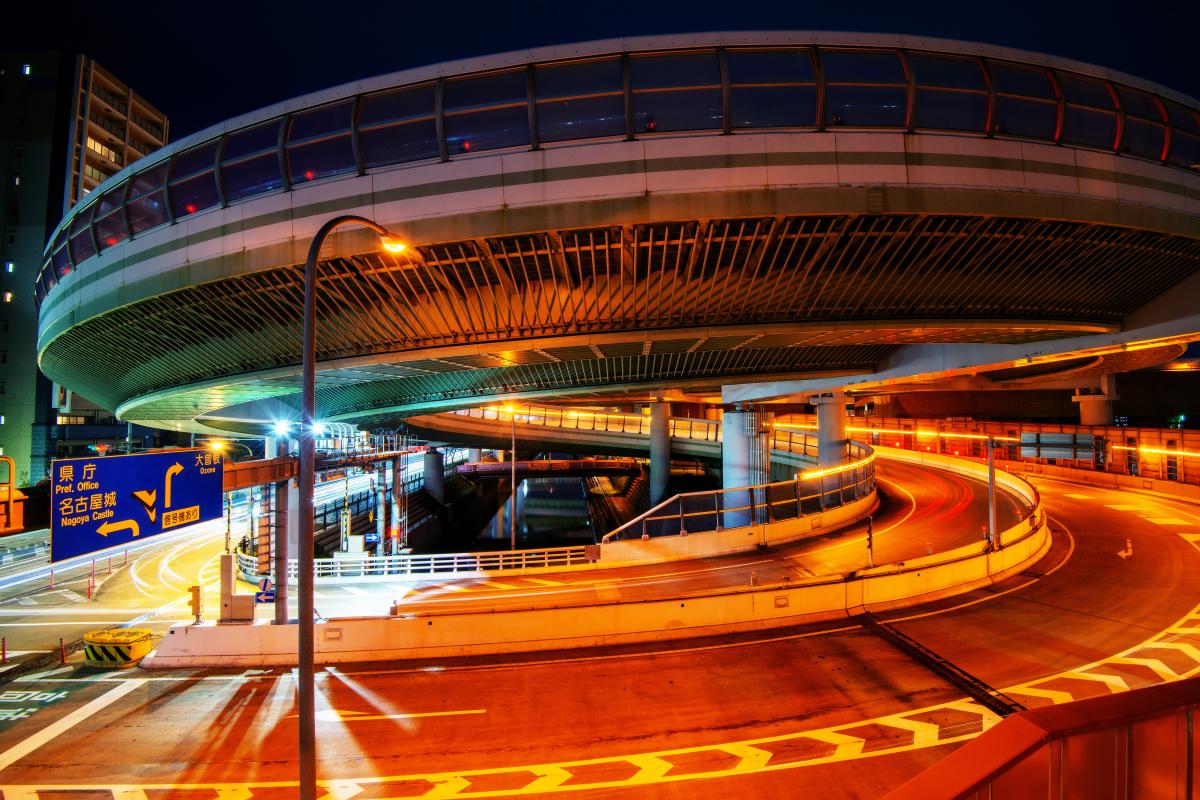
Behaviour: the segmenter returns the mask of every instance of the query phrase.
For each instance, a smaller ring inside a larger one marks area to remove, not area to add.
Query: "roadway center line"
[[[104,694],[58,720],[0,754],[0,770],[5,769],[21,758],[82,722],[90,718],[107,706],[118,700],[143,684],[143,679],[127,679]]]

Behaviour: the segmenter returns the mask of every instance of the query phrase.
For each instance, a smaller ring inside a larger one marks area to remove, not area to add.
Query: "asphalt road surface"
[[[330,798],[545,796],[567,792],[576,797],[877,797],[997,719],[853,618],[839,624],[649,646],[488,659],[332,667],[318,672],[319,773]],[[1039,480],[1052,523],[1054,546],[1040,563],[1000,585],[927,607],[884,615],[884,619],[945,659],[1029,707],[1171,680],[1200,673],[1200,590],[1190,576],[1200,563],[1200,508],[1146,496]],[[12,680],[0,702],[0,777],[7,798],[294,798],[296,724],[293,677],[289,670],[92,672],[70,664]],[[930,536],[950,528],[975,537],[979,488],[965,484],[966,498],[896,473],[886,475],[897,495],[913,494],[915,510],[895,501],[876,522],[878,561],[886,560],[883,528],[908,514],[887,545],[899,552],[922,551]],[[845,541],[816,542],[775,568],[846,568],[864,557],[850,532]],[[514,590],[492,586],[471,602],[496,602]]]

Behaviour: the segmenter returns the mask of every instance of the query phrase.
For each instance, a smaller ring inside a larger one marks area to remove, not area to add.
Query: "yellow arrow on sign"
[[[144,490],[142,491],[136,491],[132,493],[133,497],[139,501],[145,508],[151,522],[154,522],[156,517],[156,510],[155,506],[156,498],[156,490]]]
[[[140,528],[137,522],[133,520],[122,520],[113,522],[105,522],[97,528],[97,533],[106,537],[110,533],[125,530],[131,530],[133,538],[139,536]]]
[[[177,462],[166,470],[164,493],[164,509],[168,509],[172,507],[172,480],[174,476],[182,472],[184,468],[180,463]]]

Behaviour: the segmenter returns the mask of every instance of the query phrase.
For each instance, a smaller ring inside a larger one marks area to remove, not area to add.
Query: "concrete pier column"
[[[1099,389],[1077,389],[1071,400],[1079,405],[1080,417],[1080,425],[1112,426],[1114,420],[1113,411],[1113,401],[1120,399],[1116,392],[1115,374],[1108,374],[1101,377]]]
[[[291,554],[296,552],[293,545],[298,528],[298,518],[292,513],[292,509],[298,509],[298,498],[292,498],[291,481],[282,481],[274,483],[274,530],[276,535],[273,572],[275,579],[275,587],[274,624],[289,624],[287,578],[288,562]],[[288,442],[286,438],[279,438],[275,443],[274,454],[279,457],[287,456],[288,452]]]
[[[809,400],[816,409],[817,414],[818,454],[818,467],[836,466],[849,462],[847,448],[849,440],[846,430],[845,397],[841,391],[837,391],[815,396]]]
[[[473,463],[479,463],[482,458],[482,448],[468,448],[468,462]]]
[[[722,495],[722,509],[743,509],[723,512],[720,522],[721,528],[738,527],[751,524],[750,507],[755,509],[754,519],[764,519],[761,506],[762,497],[744,488],[769,483],[770,465],[770,438],[772,414],[758,409],[748,410],[739,405],[736,410],[724,412],[722,416],[722,485],[724,489],[745,491],[728,491]]]
[[[442,453],[434,448],[431,448],[425,452],[423,470],[425,491],[439,504],[444,504],[444,458]]]
[[[670,476],[671,448],[669,423],[670,413],[670,402],[654,402],[650,409],[650,501],[651,507],[664,500]]]

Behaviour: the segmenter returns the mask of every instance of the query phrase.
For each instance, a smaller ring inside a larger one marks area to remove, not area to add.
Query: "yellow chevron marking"
[[[1156,674],[1162,681],[1167,682],[1175,680],[1181,677],[1162,661],[1158,659],[1121,656],[1109,659],[1105,663],[1116,664],[1124,664],[1145,666]]]
[[[558,765],[545,765],[542,771],[534,781],[521,789],[522,793],[530,793],[552,791],[560,788],[562,784],[574,777],[570,772]]]
[[[1107,685],[1111,692],[1115,693],[1130,690],[1130,687],[1123,677],[1101,673],[1095,673],[1080,671],[1070,671],[1072,672],[1063,673],[1062,677],[1103,683]]]
[[[866,741],[862,738],[839,733],[832,730],[808,731],[804,737],[836,745],[835,757],[839,759],[861,754]],[[844,725],[840,728],[858,727]]]
[[[1049,699],[1053,704],[1068,703],[1074,700],[1073,695],[1065,691],[1034,688],[1030,686],[1021,686],[1006,690],[1006,694],[1024,695]]]
[[[654,753],[627,757],[623,759],[639,767],[639,771],[625,782],[631,784],[643,784],[659,782],[674,765],[670,762],[664,760]],[[713,748],[696,748],[696,750],[711,749]]]

